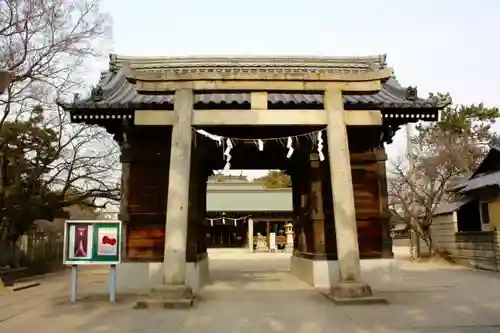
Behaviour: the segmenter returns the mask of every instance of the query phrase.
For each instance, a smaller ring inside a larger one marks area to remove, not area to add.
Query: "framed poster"
[[[64,246],[63,263],[69,265],[86,265],[91,264],[114,265],[120,263],[121,259],[122,225],[122,221],[94,220],[68,220],[65,222],[64,235]]]

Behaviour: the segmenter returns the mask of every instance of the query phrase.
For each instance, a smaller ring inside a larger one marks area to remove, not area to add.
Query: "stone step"
[[[189,287],[185,286],[169,285],[161,285],[152,288],[151,293],[154,298],[169,299],[192,299],[194,295],[192,291]]]
[[[330,294],[326,293],[323,295],[328,299],[332,301],[337,305],[372,305],[381,304],[383,305],[388,303],[387,299],[380,297],[375,296],[359,297],[350,298],[336,297]]]
[[[187,299],[162,299],[153,298],[147,299],[137,301],[133,309],[188,309],[192,307],[194,303],[195,298]]]
[[[13,286],[16,281],[25,277],[27,272],[27,268],[23,267],[19,268],[0,268],[0,278],[3,282],[4,286]]]

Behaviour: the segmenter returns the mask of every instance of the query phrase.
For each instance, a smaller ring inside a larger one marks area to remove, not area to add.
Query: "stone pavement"
[[[390,305],[346,306],[335,306],[318,292],[295,278],[288,273],[289,255],[284,253],[266,253],[252,254],[242,251],[221,250],[210,252],[210,265],[212,280],[201,293],[195,308],[187,311],[179,310],[132,310],[132,298],[123,294],[115,306],[106,302],[106,270],[102,268],[87,268],[81,274],[79,295],[88,296],[75,305],[68,304],[68,289],[69,275],[65,273],[43,281],[42,286],[10,294],[0,295],[0,332],[34,332],[39,333],[52,332],[124,332],[173,332],[186,333],[279,332],[300,333],[335,332],[383,333],[391,332],[462,333],[500,332],[500,274],[474,271],[441,263],[415,264],[396,258],[391,266],[371,268],[363,273],[378,294],[388,298]]]

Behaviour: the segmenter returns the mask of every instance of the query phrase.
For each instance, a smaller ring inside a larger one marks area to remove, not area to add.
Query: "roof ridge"
[[[385,54],[362,56],[214,56],[182,56],[177,57],[173,56],[159,57],[123,56],[115,54],[109,54],[109,69],[115,71],[124,64],[128,64],[131,67],[144,69],[150,67],[155,68],[162,67],[166,68],[177,67],[212,67],[216,66],[225,67],[233,66],[244,67],[256,66],[277,67],[355,67],[368,67],[366,68],[378,67],[379,69],[387,67],[387,55]]]

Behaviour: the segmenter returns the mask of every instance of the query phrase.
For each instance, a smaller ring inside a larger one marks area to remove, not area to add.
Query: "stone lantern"
[[[294,240],[293,233],[294,235],[293,228],[293,224],[289,222],[285,226],[286,242],[286,246],[285,248],[287,252],[293,252],[294,244]]]
[[[4,69],[0,69],[0,94],[3,94],[6,89],[8,86],[12,78],[12,73],[9,71]]]

